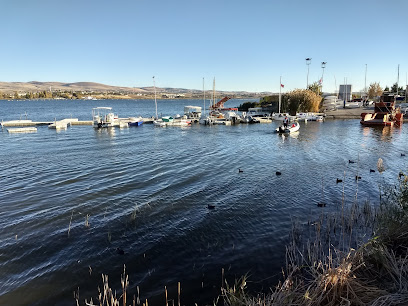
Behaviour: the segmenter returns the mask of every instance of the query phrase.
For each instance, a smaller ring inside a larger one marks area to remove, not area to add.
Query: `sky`
[[[279,92],[281,78],[284,92],[304,87],[323,78],[323,91],[334,92],[346,81],[353,86],[353,91],[361,91],[372,82],[379,82],[382,87],[389,86],[397,82],[399,65],[399,85],[405,87],[408,70],[408,0],[308,0],[139,0],[0,0],[0,38],[0,82],[56,81],[61,82],[96,82],[115,86],[144,87],[153,85],[153,75],[157,87],[203,89],[212,89],[214,77],[217,90],[260,92],[265,91]],[[312,58],[310,65],[306,65],[306,58]],[[321,66],[322,61],[327,62],[324,71]]]

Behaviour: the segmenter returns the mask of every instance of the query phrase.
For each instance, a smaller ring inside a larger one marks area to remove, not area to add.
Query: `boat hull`
[[[283,126],[279,126],[275,131],[277,133],[282,134],[293,133],[299,131],[300,127],[299,123],[296,122],[290,125],[288,126],[290,127],[284,128]]]
[[[129,126],[141,126],[143,123],[143,121],[138,121],[134,122],[129,122]]]

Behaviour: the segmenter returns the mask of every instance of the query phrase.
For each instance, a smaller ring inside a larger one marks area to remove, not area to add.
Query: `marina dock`
[[[47,126],[57,123],[55,122],[60,123],[64,122],[70,125],[75,126],[87,125],[92,126],[92,120],[82,121],[80,121],[76,118],[67,118],[69,119],[65,119],[56,121],[41,121],[23,120],[19,120],[5,121],[0,124],[4,127],[24,127],[43,126]],[[145,125],[146,124],[152,124],[154,120],[155,119],[151,117],[149,118],[144,118],[142,119]],[[129,118],[119,118],[118,121],[125,121],[129,120]]]

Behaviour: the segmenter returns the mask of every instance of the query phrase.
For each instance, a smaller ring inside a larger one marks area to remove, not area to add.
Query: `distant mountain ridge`
[[[115,86],[92,82],[76,82],[72,83],[54,82],[46,82],[32,81],[30,82],[0,82],[0,91],[7,94],[17,92],[19,93],[47,91],[63,91],[86,92],[112,92],[149,94],[154,92],[154,86],[146,87],[133,87]],[[164,88],[156,87],[157,93],[184,94],[190,93],[193,94],[198,94],[203,91],[201,90],[178,88]],[[217,93],[236,95],[265,95],[270,94],[269,92],[257,93],[252,93],[244,91],[217,91]]]

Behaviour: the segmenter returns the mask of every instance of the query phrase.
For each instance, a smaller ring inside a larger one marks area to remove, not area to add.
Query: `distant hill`
[[[51,82],[44,82],[32,81],[30,82],[0,82],[0,92],[7,94],[11,94],[16,92],[20,93],[48,91],[62,91],[85,92],[98,92],[102,93],[106,92],[142,94],[147,95],[154,93],[154,87],[143,87],[139,88],[133,87],[112,86],[93,82],[77,82],[73,83]],[[201,94],[203,90],[194,90],[179,88],[161,88],[157,87],[156,89],[158,93],[181,94],[196,96]],[[261,96],[270,94],[269,92],[253,93],[242,91],[217,91],[217,94],[240,96]]]
[[[46,90],[47,91],[51,90],[56,91],[82,91],[105,92],[109,91],[118,92],[145,92],[144,90],[139,88],[121,87],[108,85],[92,82],[60,83],[62,82],[43,82],[33,81],[31,82],[0,82],[0,89],[3,93],[24,92],[37,92]]]

